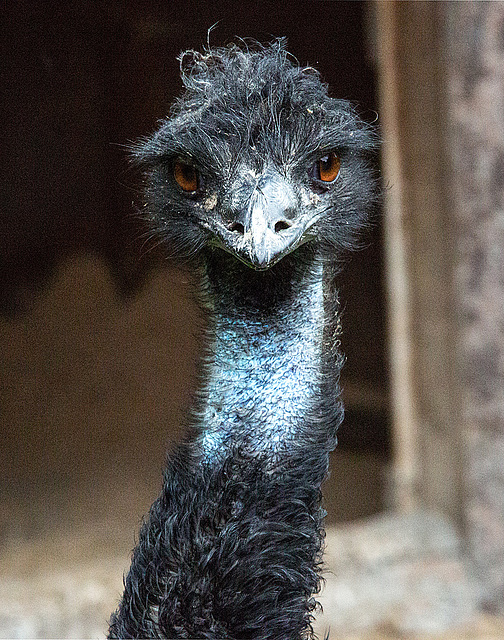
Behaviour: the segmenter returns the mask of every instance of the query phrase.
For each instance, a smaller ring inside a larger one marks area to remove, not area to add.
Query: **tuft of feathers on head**
[[[284,94],[284,98],[292,104],[295,85],[299,93],[304,93],[304,101],[320,98],[320,91],[327,93],[327,85],[321,83],[318,71],[311,67],[301,67],[286,49],[286,38],[279,38],[267,45],[263,45],[258,42],[241,40],[241,45],[233,43],[225,47],[208,49],[203,53],[192,50],[185,51],[179,57],[181,77],[186,90],[192,94],[183,101],[186,107],[191,97],[200,102],[201,98],[211,101],[216,99],[220,101],[231,92],[239,100],[261,97],[277,90],[277,95]],[[316,80],[310,82],[310,76]]]
[[[200,131],[194,133],[203,147],[211,143],[216,135],[243,135],[245,131],[254,132],[253,124],[278,125],[281,118],[285,129],[283,133],[302,137],[304,132],[308,144],[307,153],[322,143],[327,148],[343,144],[360,151],[374,151],[378,144],[378,138],[373,127],[361,120],[350,101],[329,97],[327,84],[321,81],[319,72],[311,66],[300,66],[295,58],[286,50],[286,38],[278,38],[267,44],[242,40],[224,47],[207,48],[202,53],[194,50],[183,51],[178,58],[184,91],[174,102],[166,119],[162,121],[160,129],[152,136],[143,139],[132,148],[134,162],[147,167],[172,151],[177,151],[174,136],[181,133],[191,132],[196,125]],[[299,130],[300,119],[304,121],[304,131]],[[324,121],[325,127],[316,126]],[[191,156],[191,149],[187,149],[187,155]],[[324,140],[318,139],[323,132]]]

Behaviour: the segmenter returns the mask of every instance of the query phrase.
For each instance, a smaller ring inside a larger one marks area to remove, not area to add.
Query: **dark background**
[[[158,448],[170,441],[179,408],[187,399],[192,377],[191,343],[187,328],[192,313],[179,275],[164,261],[161,250],[143,244],[141,226],[132,216],[136,177],[128,166],[125,144],[153,130],[181,88],[176,57],[186,48],[225,44],[240,35],[266,42],[279,35],[288,37],[288,47],[301,63],[316,66],[330,85],[332,95],[355,101],[364,119],[375,120],[377,104],[370,16],[365,2],[308,1],[272,2],[117,2],[19,2],[3,3],[1,12],[2,156],[2,199],[0,237],[0,347],[4,352],[2,398],[4,484],[38,474],[57,477],[87,465],[107,466],[107,456],[126,468],[135,452],[148,458],[137,465],[148,464],[149,438]],[[344,350],[348,358],[343,380],[346,391],[347,419],[339,437],[342,449],[388,457],[389,448],[380,218],[365,239],[365,249],[351,256],[340,281],[344,313]],[[165,370],[156,361],[166,352]],[[156,276],[157,294],[148,289]],[[156,310],[166,302],[167,316]],[[128,375],[133,382],[127,387],[122,383]],[[121,450],[134,451],[122,459]]]

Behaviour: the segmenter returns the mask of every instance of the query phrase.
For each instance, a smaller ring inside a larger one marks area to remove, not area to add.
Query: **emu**
[[[313,639],[312,621],[321,580],[324,510],[321,503],[321,484],[327,474],[329,453],[336,445],[336,431],[344,416],[338,387],[343,358],[338,349],[340,328],[335,278],[344,251],[352,247],[378,195],[371,156],[378,142],[374,129],[361,120],[348,102],[331,98],[316,69],[297,65],[280,39],[268,45],[238,45],[183,53],[179,58],[185,91],[155,133],[133,146],[134,161],[143,169],[145,180],[144,214],[166,245],[168,254],[192,273],[195,300],[207,318],[206,349],[198,390],[188,420],[188,435],[168,458],[162,491],[142,527],[118,609],[111,617],[109,638],[161,638]]]

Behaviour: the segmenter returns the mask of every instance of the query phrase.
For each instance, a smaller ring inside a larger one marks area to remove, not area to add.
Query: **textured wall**
[[[394,436],[399,508],[420,505],[447,514],[467,538],[469,555],[484,588],[484,602],[490,609],[504,610],[504,2],[433,3],[377,2],[380,55],[385,174],[392,186],[386,195],[386,237],[392,365],[395,413]]]
[[[466,522],[471,551],[478,571],[485,582],[487,602],[504,613],[504,2],[477,2],[473,3],[446,3],[449,83],[448,87],[451,136],[450,145],[454,170],[454,225],[456,233],[455,292],[460,321],[459,330],[459,360],[461,371],[462,423],[465,454]]]

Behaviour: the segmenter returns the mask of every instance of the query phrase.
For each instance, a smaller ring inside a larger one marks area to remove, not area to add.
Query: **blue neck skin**
[[[212,323],[210,343],[196,426],[199,432],[195,443],[205,461],[213,465],[237,452],[256,458],[263,457],[274,464],[282,452],[291,450],[306,438],[311,427],[307,416],[316,414],[320,400],[324,370],[323,345],[327,347],[322,263],[315,258],[298,266],[293,259],[286,258],[268,271],[256,272],[237,262],[235,258],[218,253],[207,261],[205,270],[204,303],[211,313]],[[336,371],[331,392],[336,396],[338,392]]]

